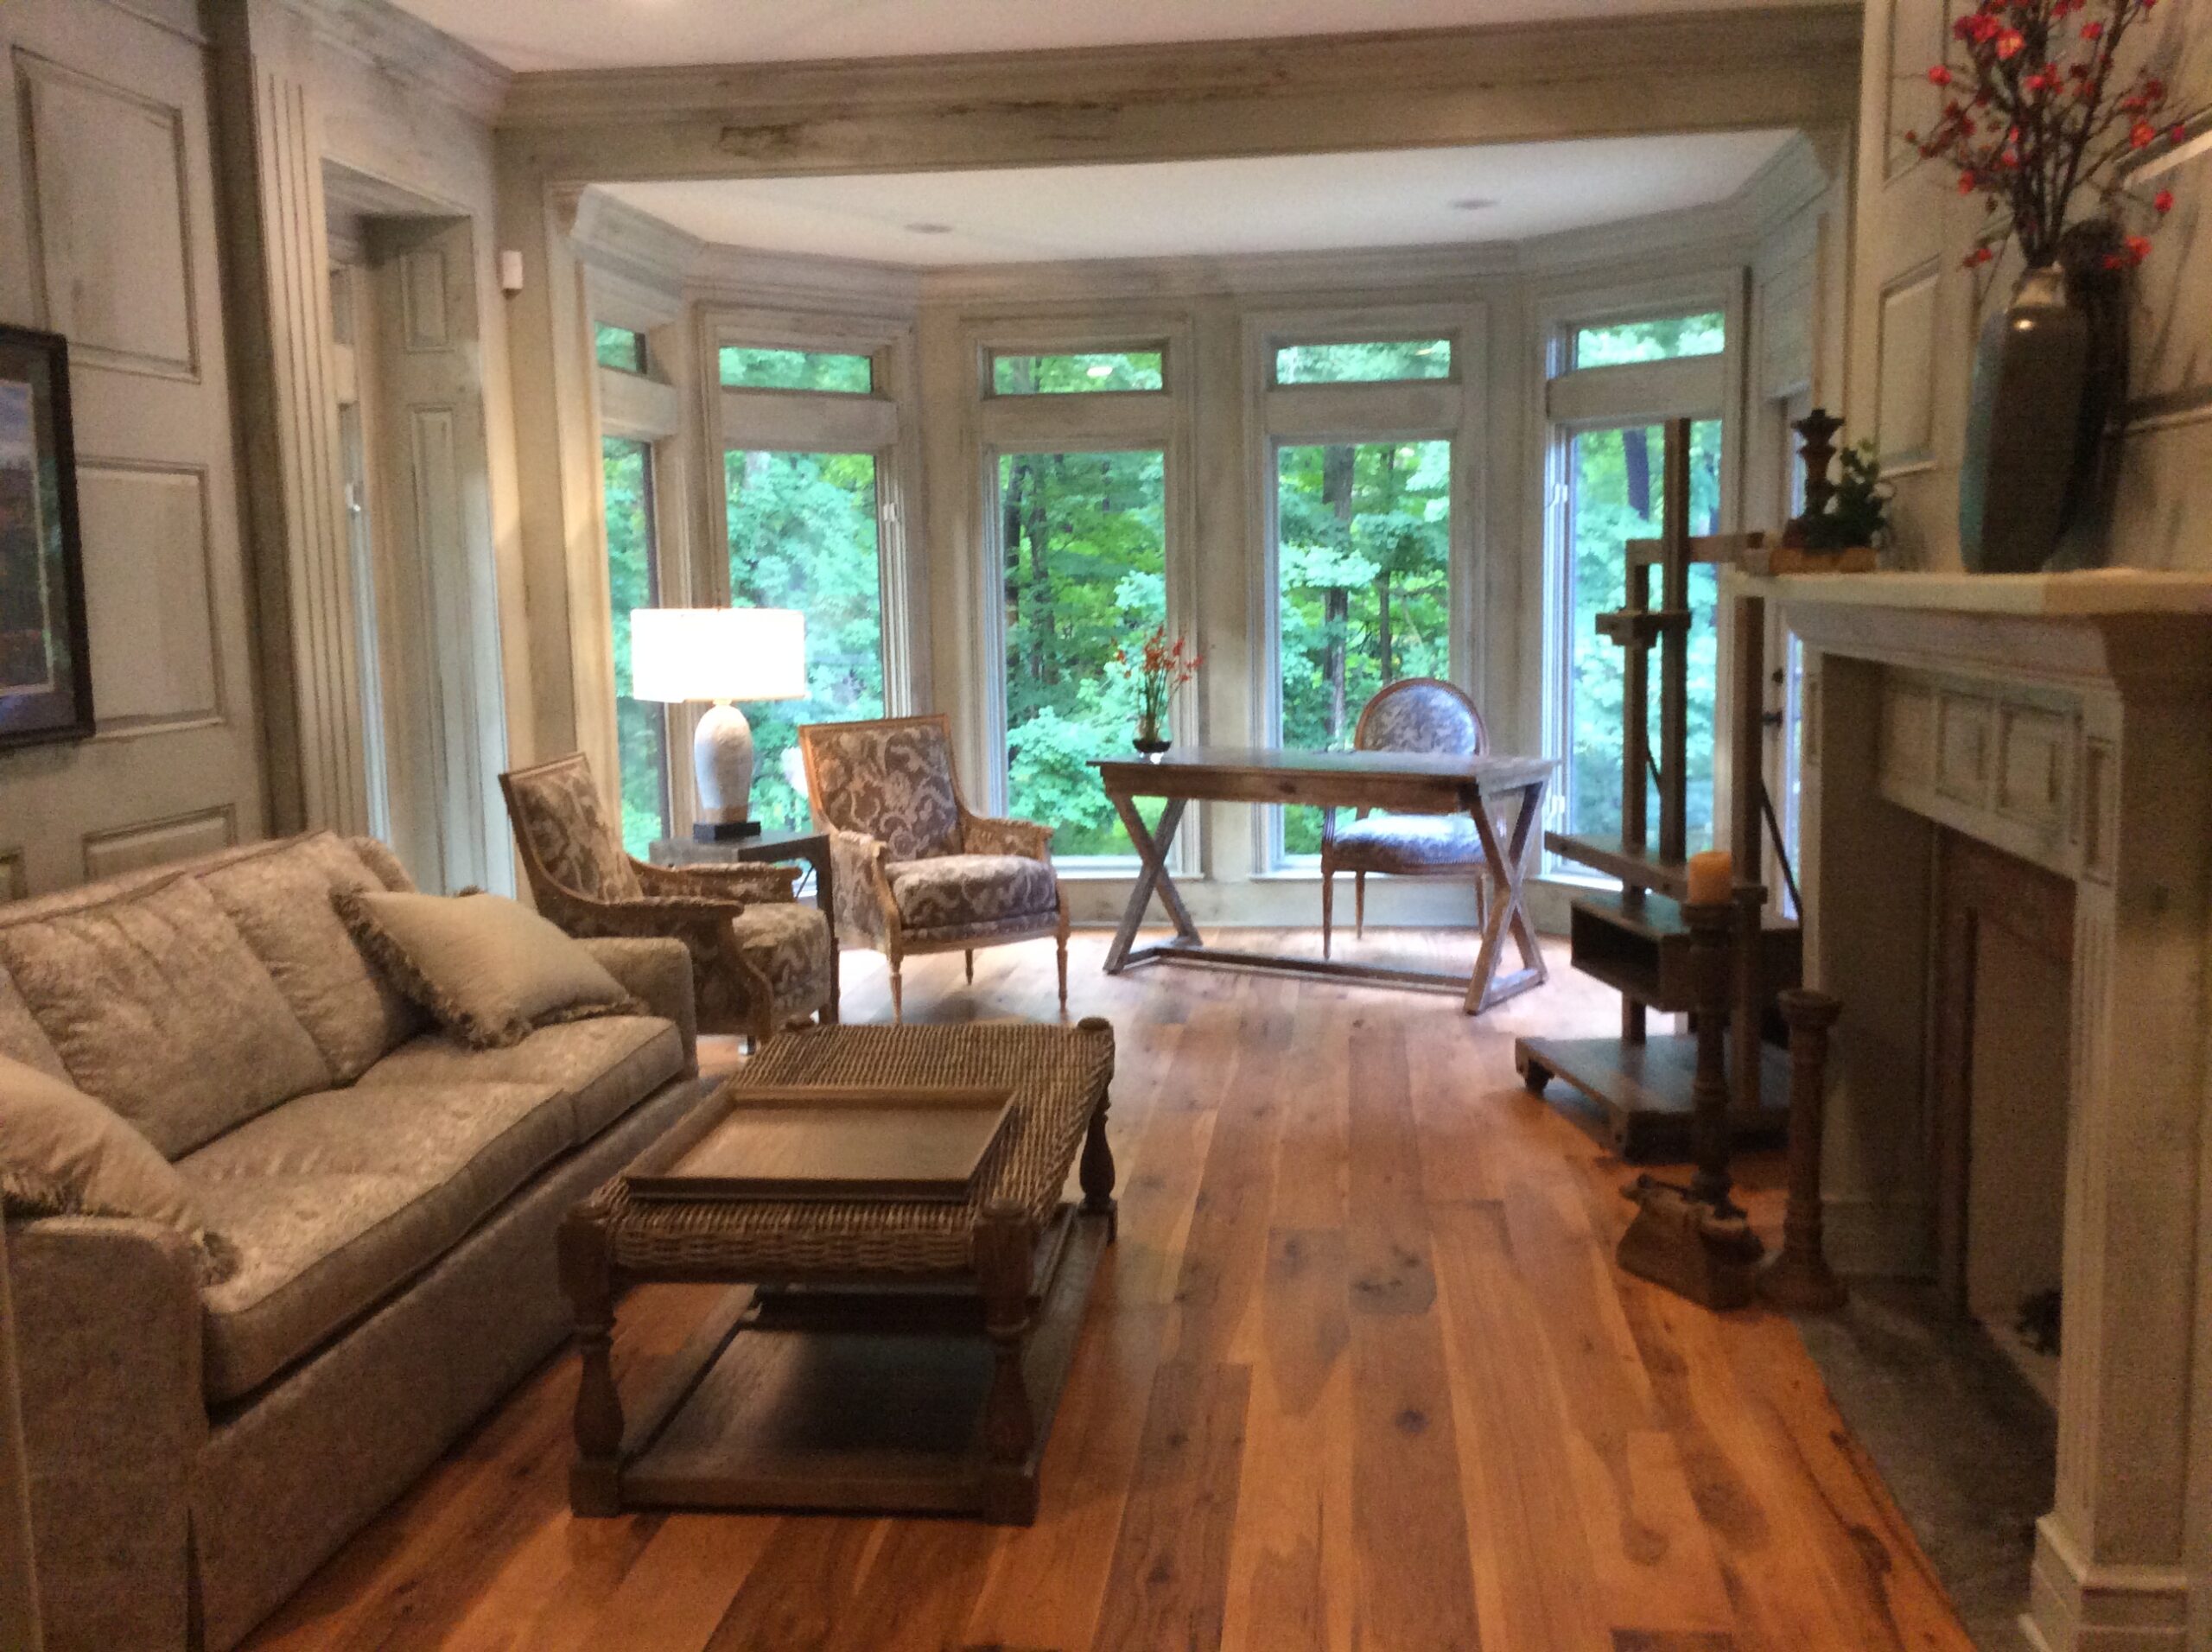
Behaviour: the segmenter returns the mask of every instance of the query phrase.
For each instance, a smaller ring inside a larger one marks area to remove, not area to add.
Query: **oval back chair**
[[[1481,874],[1486,858],[1474,822],[1464,815],[1375,814],[1361,808],[1352,823],[1338,830],[1334,808],[1324,810],[1321,856],[1324,955],[1328,956],[1332,944],[1333,875],[1341,869],[1355,874],[1356,934],[1363,934],[1365,881],[1369,873],[1407,876],[1472,878],[1476,881],[1478,923],[1485,915],[1487,881]],[[1471,756],[1482,754],[1488,747],[1487,730],[1479,709],[1465,692],[1446,680],[1413,677],[1389,683],[1367,702],[1354,729],[1354,749]]]

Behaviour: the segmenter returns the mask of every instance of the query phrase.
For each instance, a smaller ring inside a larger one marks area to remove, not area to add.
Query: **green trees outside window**
[[[1056,394],[1161,390],[1164,383],[1162,352],[1145,351],[1027,355],[994,355],[992,361],[991,390],[997,395]]]
[[[1451,442],[1432,440],[1286,447],[1278,450],[1278,555],[1281,739],[1286,748],[1348,749],[1360,710],[1379,688],[1402,677],[1448,675]],[[1287,856],[1316,855],[1319,848],[1320,811],[1300,806],[1284,812],[1283,846]]]
[[[1452,346],[1450,339],[1294,345],[1279,347],[1275,353],[1275,382],[1280,384],[1405,381],[1448,378],[1452,374]]]
[[[1127,752],[1136,715],[1135,687],[1113,664],[1117,649],[1132,648],[1166,617],[1164,454],[1159,450],[1009,454],[999,461],[999,503],[1003,573],[1009,812],[1055,827],[1055,858],[1130,855],[1135,852],[1087,761],[1096,755]]]
[[[737,388],[798,390],[861,394],[871,393],[874,387],[873,359],[869,355],[776,347],[760,348],[724,346],[718,352],[719,379],[725,387]]]
[[[732,600],[738,606],[795,609],[805,614],[808,699],[745,706],[755,735],[756,770],[752,797],[753,816],[771,829],[799,829],[810,819],[795,730],[804,722],[869,719],[883,715],[882,620],[875,458],[871,454],[731,449],[724,457]]]
[[[594,340],[595,358],[601,365],[634,374],[644,374],[647,370],[647,353],[645,335],[633,330],[600,323],[595,328]]]
[[[1595,631],[1597,615],[1624,606],[1626,588],[1625,540],[1658,535],[1663,503],[1663,425],[1654,424],[1577,432],[1568,445],[1567,677],[1564,710],[1567,829],[1582,835],[1611,836],[1620,830],[1624,680],[1622,651]],[[1710,841],[1713,821],[1713,713],[1717,689],[1716,576],[1711,565],[1692,568],[1688,588],[1693,617],[1688,654],[1687,819],[1692,842]],[[1721,428],[1718,421],[1700,421],[1692,425],[1690,531],[1700,535],[1718,531]],[[1657,753],[1659,702],[1656,669],[1649,708],[1651,749]],[[1648,820],[1657,819],[1656,791],[1652,788]],[[1649,575],[1656,607],[1659,575]]]
[[[1570,366],[1580,368],[1719,354],[1726,345],[1725,315],[1718,311],[1687,315],[1577,327],[1572,343]]]
[[[631,611],[656,605],[658,585],[652,497],[652,448],[641,441],[607,438],[603,442],[603,480],[613,653],[623,837],[628,852],[643,858],[653,840],[668,833],[668,798],[664,708],[632,697]]]

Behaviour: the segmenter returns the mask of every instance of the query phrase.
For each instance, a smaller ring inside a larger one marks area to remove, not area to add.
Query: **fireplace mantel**
[[[1839,1264],[1872,1271],[1924,1271],[1932,1233],[1929,1027],[1930,916],[1937,829],[1963,833],[2069,878],[2075,886],[2056,1508],[2039,1522],[2026,1632],[2050,1652],[2174,1652],[2212,1646],[2212,576],[2119,571],[2003,576],[1910,573],[1729,578],[1743,624],[1770,601],[1806,648],[1801,866],[1808,976],[1841,999],[1824,1192]]]

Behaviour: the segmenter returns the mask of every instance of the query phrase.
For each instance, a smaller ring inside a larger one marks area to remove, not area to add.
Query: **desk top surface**
[[[1139,755],[1093,758],[1090,764],[1111,779],[1141,782],[1131,789],[1145,791],[1205,776],[1245,775],[1258,778],[1309,778],[1324,780],[1382,779],[1468,784],[1482,788],[1502,789],[1527,785],[1548,777],[1557,767],[1556,759],[1492,753],[1478,756],[1377,751],[1333,752],[1275,748],[1200,746],[1172,749],[1155,759]]]

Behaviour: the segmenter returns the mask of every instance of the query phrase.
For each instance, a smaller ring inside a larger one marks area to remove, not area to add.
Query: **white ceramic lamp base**
[[[756,761],[753,733],[743,712],[729,702],[716,702],[702,716],[695,734],[694,756],[697,804],[694,837],[706,842],[754,836],[761,829],[749,819],[749,799]]]

